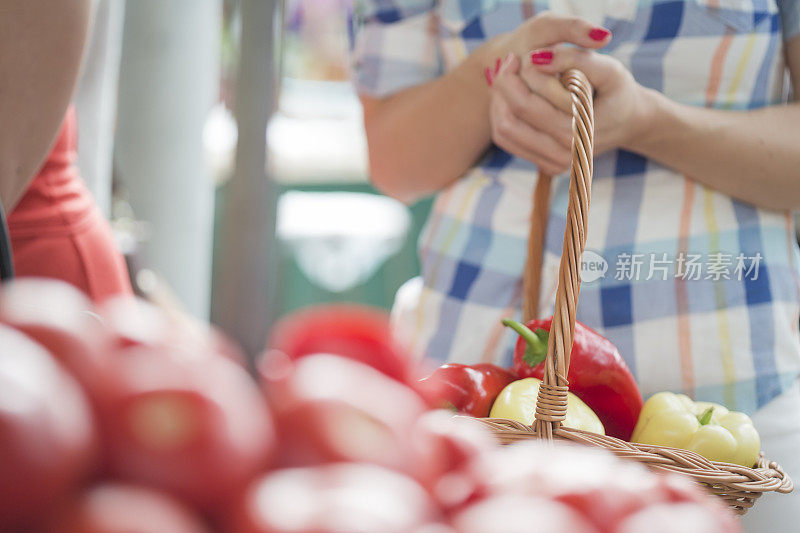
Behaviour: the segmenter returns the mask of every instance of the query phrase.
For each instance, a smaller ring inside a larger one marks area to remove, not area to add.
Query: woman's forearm
[[[695,180],[740,200],[765,208],[782,210],[800,207],[800,104],[796,103],[748,111],[725,111],[693,107],[675,103],[656,91],[647,91],[646,97],[650,111],[647,122],[650,126],[630,144],[627,148],[668,166]]]
[[[448,74],[427,83],[401,91],[388,97],[380,99],[362,96],[365,124],[368,140],[371,178],[374,184],[385,193],[408,202],[441,189],[457,179],[472,166],[489,145],[490,139],[488,92],[483,73],[484,67],[494,61],[493,52],[489,46],[484,45]]]
[[[704,184],[743,201],[765,208],[778,209],[795,209],[800,207],[800,102],[741,112],[713,110],[680,105],[653,91],[645,91],[644,98],[652,112],[645,122],[651,125],[629,148],[671,167]],[[800,92],[800,35],[786,43],[785,54],[796,98]]]
[[[24,192],[45,157],[63,119],[79,70],[82,51],[87,34],[91,7],[91,0],[68,0],[56,2],[21,0],[6,0],[0,8],[0,126],[0,199],[7,212],[12,209]]]
[[[376,186],[386,193],[406,201],[435,192],[456,180],[472,167],[491,143],[493,126],[490,120],[490,93],[484,74],[484,69],[505,58],[508,66],[512,52],[519,58],[526,57],[531,50],[564,42],[588,49],[596,49],[606,45],[611,37],[609,31],[580,18],[557,15],[547,11],[528,19],[512,32],[497,35],[472,52],[470,56],[456,68],[438,79],[382,99],[362,96],[367,134],[372,179]]]

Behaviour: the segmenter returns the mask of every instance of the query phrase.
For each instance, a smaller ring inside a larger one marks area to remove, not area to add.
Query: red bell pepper
[[[606,434],[626,440],[630,438],[643,404],[642,396],[633,376],[615,346],[607,339],[588,327],[576,321],[568,377],[570,390],[590,407],[597,414],[604,426]],[[514,370],[520,378],[533,377],[542,379],[552,318],[532,320],[525,326],[507,318],[502,322],[520,334],[514,353]]]
[[[441,366],[429,376],[420,380],[419,387],[423,395],[434,408],[453,408],[458,411],[476,417],[487,417],[496,398],[499,394],[508,384],[517,379],[512,373],[500,367],[488,363],[469,365],[454,363],[450,363]]]

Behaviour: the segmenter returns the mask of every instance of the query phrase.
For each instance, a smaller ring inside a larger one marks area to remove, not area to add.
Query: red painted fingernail
[[[596,41],[602,41],[610,35],[610,31],[599,27],[597,27],[590,30],[589,35],[590,38]]]
[[[500,58],[496,58],[496,61],[494,70],[494,74],[498,74],[501,66],[502,64],[502,59]]]
[[[530,55],[531,63],[538,65],[546,65],[551,63],[553,59],[553,51],[549,50],[534,50]]]
[[[484,71],[485,78],[488,85],[491,86],[493,82],[492,74],[491,70],[487,67]]]

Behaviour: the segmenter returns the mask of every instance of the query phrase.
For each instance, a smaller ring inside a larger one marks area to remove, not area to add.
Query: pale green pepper
[[[685,395],[668,392],[661,392],[654,395],[645,402],[632,436],[631,441],[646,444],[652,444],[685,449],[694,451],[712,461],[725,462],[751,467],[756,464],[760,450],[760,438],[750,418],[744,413],[730,411],[722,405],[709,402],[695,402]]]
[[[539,388],[541,380],[531,377],[512,382],[503,389],[495,400],[490,413],[490,417],[510,419],[529,425],[533,424]],[[605,434],[603,425],[593,410],[589,407],[579,398],[570,392],[567,399],[567,414],[562,426],[601,434]]]

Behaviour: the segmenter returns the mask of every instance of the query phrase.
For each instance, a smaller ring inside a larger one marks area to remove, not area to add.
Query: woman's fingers
[[[535,117],[529,108],[530,104],[530,97],[532,94],[520,76],[508,70],[501,68],[501,72],[496,78],[493,87],[496,92],[505,100],[512,113],[526,120],[535,120]]]
[[[533,128],[551,136],[555,142],[568,149],[571,145],[572,134],[571,127],[571,107],[569,115],[557,109],[542,96],[532,93],[528,81],[535,87],[539,87],[549,83],[543,78],[551,78],[555,84],[561,83],[552,76],[543,75],[523,66],[518,76],[511,69],[505,70],[501,67],[501,73],[497,77],[493,88],[503,100],[510,111],[516,118],[526,123]],[[527,70],[527,81],[523,76]]]
[[[502,59],[497,57],[493,66],[484,68],[484,73],[485,79],[489,87],[493,85],[496,78],[503,72],[514,74],[517,74],[521,65],[520,61],[515,54],[510,52]]]
[[[542,74],[551,75],[559,74],[573,68],[581,70],[585,74],[596,90],[601,90],[607,85],[617,79],[620,74],[620,69],[624,69],[619,62],[610,57],[588,50],[565,46],[557,46],[552,48],[538,49],[531,52],[532,65]]]
[[[514,75],[518,73],[521,66],[520,60],[516,54],[510,52],[500,61],[496,63],[495,72],[495,76],[510,75]]]
[[[651,126],[648,122],[652,112],[644,91],[624,64],[611,56],[567,46],[557,46],[546,49],[534,50],[530,57],[536,59],[533,65],[542,75],[557,75],[572,69],[579,69],[584,73],[594,88],[595,96],[595,129],[597,153],[610,148],[628,145],[645,129]]]
[[[595,49],[607,45],[611,38],[611,32],[604,28],[597,26],[582,18],[555,14],[551,12],[545,12],[526,21],[524,30],[529,36],[526,40],[528,45],[527,49],[541,48],[564,42],[571,43],[586,48]]]
[[[527,86],[530,91],[541,96],[556,108],[564,113],[571,114],[571,96],[558,77],[551,74],[546,74],[537,68],[533,54],[527,59],[531,59],[523,64],[520,70],[520,77]]]
[[[506,101],[499,95],[492,100],[492,139],[497,145],[516,156],[532,161],[542,170],[554,174],[560,173],[567,169],[570,163],[570,148],[562,145],[549,135],[533,127],[515,115]]]
[[[570,160],[560,160],[556,162],[553,158],[544,155],[538,152],[533,151],[522,143],[513,139],[503,139],[499,142],[494,143],[507,152],[517,157],[534,163],[539,170],[549,175],[557,175],[563,173],[569,169]]]

